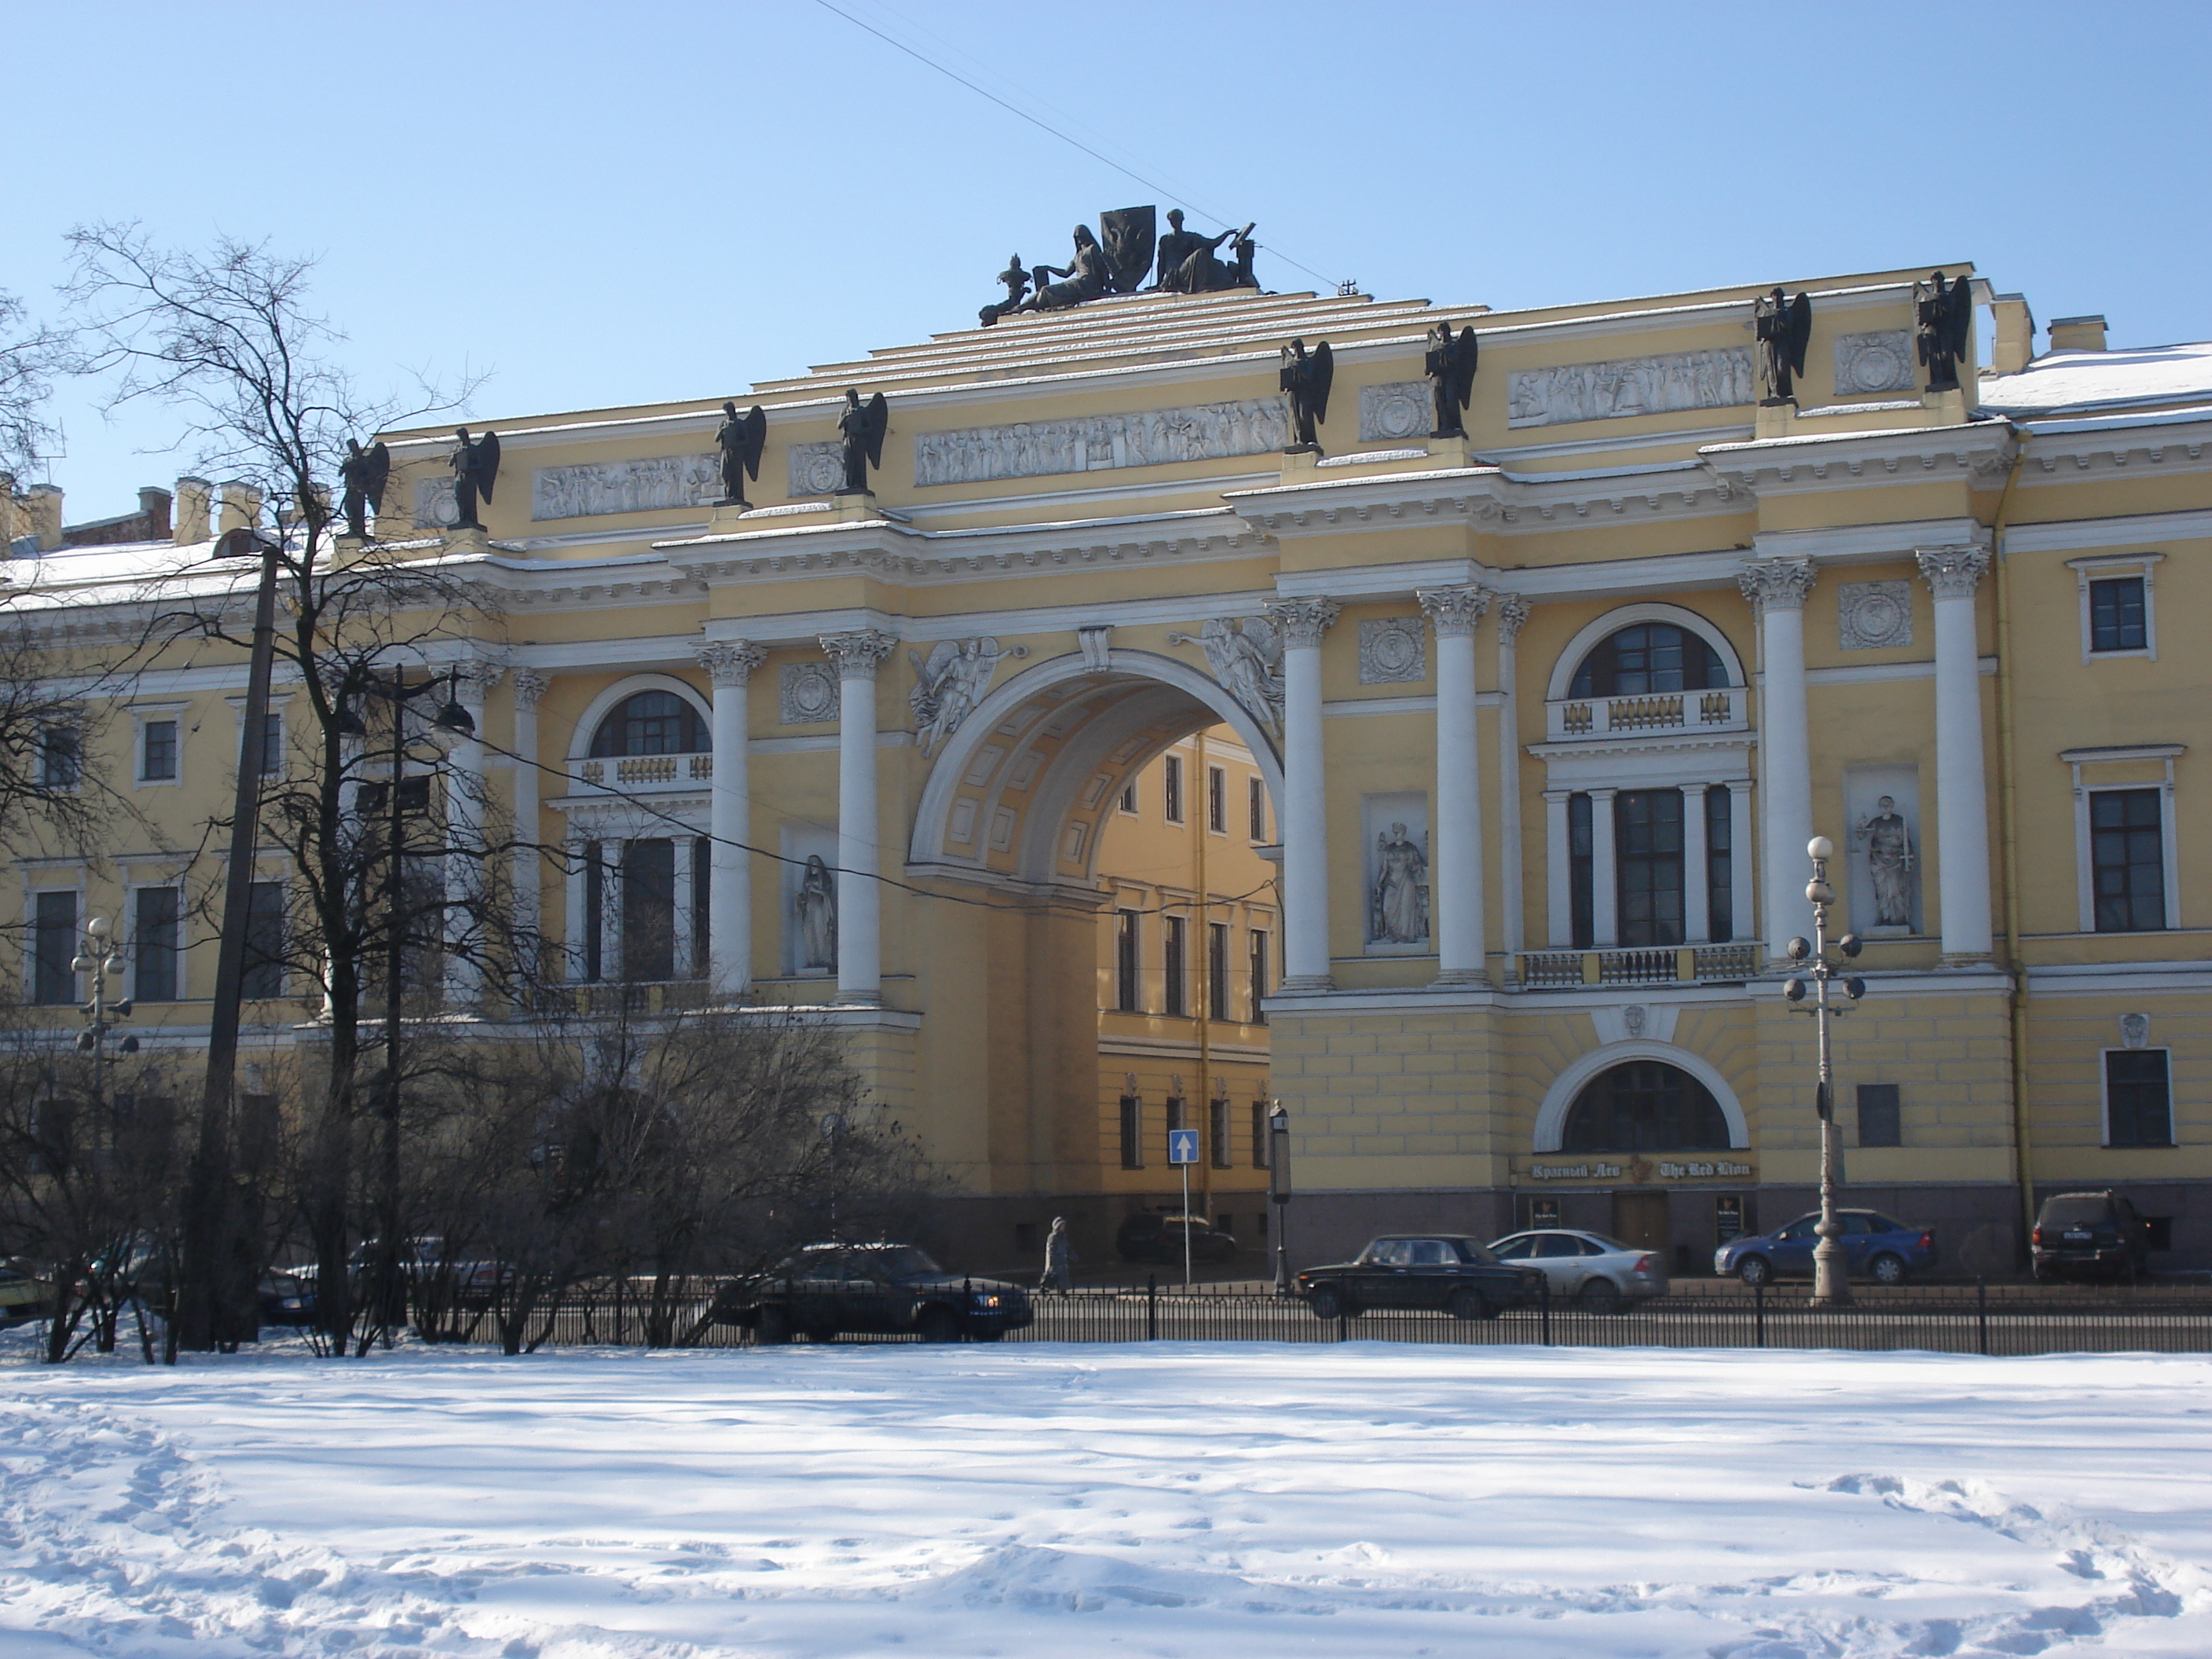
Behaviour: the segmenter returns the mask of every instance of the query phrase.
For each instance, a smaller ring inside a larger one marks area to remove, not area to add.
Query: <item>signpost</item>
[[[1188,1289],[1192,1282],[1192,1249],[1188,1224],[1189,1169],[1199,1161],[1199,1132],[1187,1128],[1169,1131],[1169,1163],[1181,1169],[1182,1190],[1182,1215],[1181,1230],[1184,1237],[1185,1283]]]

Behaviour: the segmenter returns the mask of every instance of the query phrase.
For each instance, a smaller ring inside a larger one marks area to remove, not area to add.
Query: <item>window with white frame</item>
[[[2173,929],[2181,927],[2178,887],[2178,844],[2173,793],[2174,762],[2184,744],[2153,744],[2064,750],[2059,757],[2072,768],[2075,816],[2078,927],[2081,933],[2128,933]]]
[[[2155,552],[2072,559],[2066,562],[2076,572],[2083,661],[2132,657],[2156,659],[2154,568],[2164,556]]]
[[[1164,816],[1168,823],[1184,823],[1183,794],[1183,763],[1179,757],[1170,755],[1164,757],[1163,763],[1163,785]]]
[[[181,891],[178,887],[164,885],[137,887],[133,891],[130,956],[133,972],[133,996],[141,1004],[177,1001],[179,989]]]
[[[136,781],[141,785],[175,784],[180,781],[183,706],[138,707],[131,711],[136,722]]]

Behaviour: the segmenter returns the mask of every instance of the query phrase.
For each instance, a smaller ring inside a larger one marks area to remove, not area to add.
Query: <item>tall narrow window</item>
[[[1250,1106],[1250,1164],[1253,1169],[1267,1169],[1270,1164],[1270,1105],[1267,1100],[1255,1100]]]
[[[1142,1169],[1145,1165],[1142,1147],[1142,1112],[1141,1097],[1134,1095],[1123,1095],[1119,1101],[1120,1152],[1121,1166],[1127,1169]]]
[[[671,840],[654,838],[631,840],[625,844],[622,896],[623,973],[631,981],[658,981],[673,979],[674,941],[674,844]]]
[[[253,882],[249,890],[247,924],[244,955],[243,995],[248,999],[269,999],[283,995],[286,938],[285,889],[281,882]]]
[[[1171,1017],[1182,1017],[1188,1013],[1187,983],[1187,919],[1173,915],[1164,918],[1164,952],[1163,960],[1164,981],[1164,1012]]]
[[[583,936],[584,977],[595,983],[604,977],[603,932],[599,921],[604,914],[606,888],[602,843],[594,842],[585,844],[584,916],[571,921],[572,934],[580,929]]]
[[[1230,925],[1224,923],[1206,924],[1208,1018],[1223,1022],[1232,1018],[1230,975]]]
[[[173,887],[145,887],[136,890],[131,951],[133,963],[133,996],[143,1003],[167,1002],[177,1000],[179,919],[179,890]]]
[[[713,838],[697,836],[693,842],[691,936],[693,941],[692,976],[704,979],[711,975],[711,890]]]
[[[1264,1000],[1269,990],[1268,958],[1270,935],[1266,930],[1254,929],[1249,935],[1249,1022],[1255,1024],[1266,1024]]]
[[[1171,755],[1164,757],[1163,766],[1164,800],[1164,815],[1168,822],[1178,823],[1184,822],[1182,762],[1179,757]]]
[[[1216,1170],[1233,1168],[1232,1149],[1231,1137],[1231,1103],[1226,1097],[1218,1097],[1211,1103],[1208,1140],[1210,1162]]]
[[[48,891],[39,892],[35,904],[33,974],[33,1000],[40,1005],[58,1005],[76,1002],[77,977],[70,964],[75,957],[77,940],[77,895],[74,890]]]
[[[264,717],[264,743],[261,769],[264,775],[279,775],[284,769],[284,747],[283,714],[279,712],[269,712]]]
[[[1226,772],[1222,768],[1208,767],[1206,781],[1206,811],[1208,830],[1213,833],[1226,834]]]
[[[2140,576],[2091,580],[2088,589],[2092,652],[2144,651],[2148,647],[2144,579]]]
[[[2095,927],[2100,933],[2161,930],[2166,925],[2164,864],[2160,791],[2154,788],[2095,791],[2089,795]]]
[[[52,726],[42,732],[40,738],[40,776],[41,787],[52,790],[74,789],[80,781],[82,767],[79,738],[75,730],[63,726]]]
[[[2106,1109],[2106,1145],[2112,1146],[2168,1146],[2174,1144],[2170,1094],[2168,1050],[2162,1048],[2107,1050],[2105,1055]]]
[[[1861,1084],[1856,1088],[1859,1143],[1863,1147],[1892,1147],[1902,1146],[1900,1086],[1893,1084]]]
[[[1714,786],[1705,791],[1703,804],[1705,818],[1709,938],[1715,942],[1728,942],[1734,938],[1733,893],[1732,793],[1726,786]]]
[[[1683,938],[1682,824],[1683,796],[1678,787],[1661,790],[1621,792],[1615,799],[1615,836],[1617,852],[1619,939],[1625,946],[1678,945]]]
[[[1267,828],[1266,793],[1263,780],[1256,775],[1248,777],[1249,838],[1255,843],[1264,843],[1267,841]]]
[[[1165,1129],[1169,1136],[1188,1127],[1187,1103],[1181,1096],[1168,1097],[1164,1103]],[[1164,1140],[1164,1148],[1168,1144]]]
[[[147,720],[140,729],[140,781],[149,782],[174,781],[178,776],[178,722],[173,720]]]
[[[1592,802],[1586,793],[1571,794],[1568,802],[1569,865],[1571,939],[1573,948],[1587,950],[1594,944],[1594,874]]]
[[[1120,799],[1120,810],[1124,813],[1134,816],[1139,812],[1138,781],[1132,779],[1121,793]]]
[[[1137,911],[1126,909],[1117,912],[1115,945],[1116,1008],[1123,1012],[1141,1012],[1139,937],[1139,915]]]

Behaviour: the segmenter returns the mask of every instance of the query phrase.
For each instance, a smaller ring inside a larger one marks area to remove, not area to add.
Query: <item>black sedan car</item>
[[[1197,1262],[1224,1262],[1233,1260],[1240,1251],[1236,1237],[1216,1228],[1203,1217],[1169,1212],[1142,1211],[1126,1218],[1116,1233],[1116,1251],[1126,1262],[1153,1262],[1179,1265],[1183,1261],[1187,1234],[1191,1260]]]
[[[1540,1269],[1504,1265],[1480,1241],[1470,1237],[1432,1236],[1387,1236],[1373,1240],[1352,1262],[1310,1268],[1297,1274],[1295,1289],[1317,1318],[1331,1321],[1382,1309],[1443,1310],[1462,1320],[1492,1318],[1506,1309],[1527,1305],[1540,1298],[1545,1280]]]
[[[948,1273],[917,1246],[878,1242],[866,1244],[828,1243],[805,1247],[761,1278],[721,1285],[710,1316],[714,1322],[750,1328],[763,1345],[781,1345],[798,1333],[814,1341],[828,1341],[842,1334],[915,1334],[926,1342],[992,1341],[1031,1323],[1034,1316],[1025,1292],[1012,1284]]]

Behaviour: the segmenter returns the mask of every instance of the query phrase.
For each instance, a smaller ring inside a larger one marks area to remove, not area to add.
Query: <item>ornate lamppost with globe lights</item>
[[[110,1003],[107,997],[108,975],[120,973],[125,961],[120,944],[112,938],[112,924],[104,917],[92,917],[84,925],[77,954],[70,963],[73,971],[91,973],[92,996],[81,1010],[89,1024],[76,1040],[78,1051],[93,1056],[94,1073],[94,1092],[95,1103],[105,1104],[104,1072],[106,1036],[117,1023],[130,1018],[133,1005],[128,998]],[[125,1034],[117,1047],[125,1054],[135,1054],[140,1047],[137,1036]]]
[[[1816,1100],[1820,1136],[1820,1207],[1814,1261],[1815,1278],[1812,1303],[1815,1307],[1844,1307],[1851,1304],[1845,1254],[1840,1243],[1843,1229],[1837,1208],[1840,1146],[1834,1114],[1830,1021],[1849,1012],[1865,994],[1863,979],[1844,975],[1828,958],[1827,912],[1836,896],[1826,878],[1826,866],[1835,853],[1831,841],[1818,836],[1807,845],[1813,872],[1805,893],[1814,909],[1814,936],[1792,938],[1787,950],[1791,962],[1811,965],[1785,981],[1783,994],[1793,1010],[1812,1015],[1817,1030],[1818,1076]],[[1859,956],[1863,941],[1849,933],[1835,942],[1837,952],[1848,961]]]

